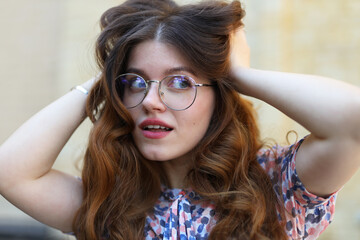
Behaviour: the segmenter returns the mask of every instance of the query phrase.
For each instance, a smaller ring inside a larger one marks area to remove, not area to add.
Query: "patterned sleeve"
[[[287,234],[293,239],[303,239],[310,240],[317,239],[320,234],[324,231],[331,222],[333,218],[337,193],[335,193],[326,198],[319,197],[307,191],[297,174],[295,166],[296,154],[304,139],[291,146],[286,147],[276,146],[270,149],[260,150],[258,154],[258,161],[270,177],[274,187],[277,196],[281,199],[285,207],[286,227]]]

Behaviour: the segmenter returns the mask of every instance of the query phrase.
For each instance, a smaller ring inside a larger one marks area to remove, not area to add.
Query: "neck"
[[[169,181],[170,186],[167,187],[174,188],[178,188],[182,189],[188,187],[184,185],[186,184],[185,179],[186,176],[190,167],[190,158],[185,156],[182,157],[164,162],[163,163],[163,167]]]

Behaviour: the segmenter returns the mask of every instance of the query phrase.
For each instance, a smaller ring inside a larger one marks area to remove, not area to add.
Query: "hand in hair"
[[[230,44],[231,48],[230,59],[230,75],[232,75],[236,80],[237,72],[237,71],[241,71],[241,69],[246,68],[250,68],[250,48],[247,42],[245,33],[244,28],[240,27],[242,28],[235,29],[233,33],[230,36]],[[241,88],[238,81],[233,81],[232,84],[234,89],[239,92],[242,93]]]
[[[245,32],[243,28],[239,28],[234,31],[230,36],[231,54],[231,72],[239,67],[243,67],[248,68],[250,67],[250,48],[247,42]]]

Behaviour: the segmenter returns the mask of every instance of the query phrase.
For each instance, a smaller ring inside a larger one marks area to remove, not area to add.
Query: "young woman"
[[[179,6],[169,0],[132,0],[106,11],[101,19],[102,31],[98,39],[96,49],[100,72],[99,76],[77,87],[35,115],[16,131],[0,148],[0,193],[25,212],[42,222],[66,232],[73,232],[79,239],[316,239],[332,220],[336,193],[356,171],[360,164],[360,89],[331,79],[319,77],[257,70],[248,67],[249,51],[241,26],[244,13],[239,2],[210,1],[193,5]],[[242,98],[242,94],[260,99],[277,108],[307,128],[312,133],[294,145],[263,150],[251,103]],[[71,135],[87,115],[94,124],[91,132],[81,179],[51,169],[55,159]]]

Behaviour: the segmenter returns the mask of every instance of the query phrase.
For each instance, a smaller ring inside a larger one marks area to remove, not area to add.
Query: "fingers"
[[[245,32],[243,28],[240,28],[236,30],[230,35],[231,53],[231,61],[232,67],[241,67],[250,68],[250,48],[247,42]]]

